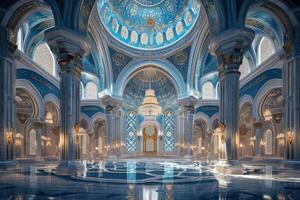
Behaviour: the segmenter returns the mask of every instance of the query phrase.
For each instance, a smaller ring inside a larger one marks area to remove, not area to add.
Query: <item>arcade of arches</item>
[[[96,162],[105,160],[140,159],[163,159],[221,163],[223,172],[232,167],[242,169],[244,163],[273,163],[286,166],[300,166],[300,93],[300,52],[299,11],[300,5],[298,1],[268,0],[247,1],[195,0],[135,0],[131,1],[105,0],[69,1],[47,0],[5,0],[0,3],[0,159],[0,168],[15,168],[24,163],[55,163],[57,174],[75,174],[82,170],[82,162]]]

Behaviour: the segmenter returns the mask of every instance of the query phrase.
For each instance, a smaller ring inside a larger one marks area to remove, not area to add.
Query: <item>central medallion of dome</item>
[[[101,20],[109,33],[116,39],[126,45],[140,49],[159,49],[173,44],[185,36],[192,28],[199,16],[200,8],[200,3],[196,0],[99,0],[98,5],[98,9]]]

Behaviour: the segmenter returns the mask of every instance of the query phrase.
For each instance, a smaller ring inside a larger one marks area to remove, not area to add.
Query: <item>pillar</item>
[[[115,158],[120,155],[121,145],[122,119],[121,114],[122,116],[121,109],[121,105],[122,101],[119,99],[114,98],[110,96],[103,96],[101,100],[106,107],[107,125],[107,142],[108,150],[107,154],[109,158]]]
[[[17,46],[9,41],[9,35],[8,30],[5,26],[0,26],[0,108],[1,112],[0,113],[0,163],[1,167],[3,166],[7,166],[8,163],[12,164],[15,159],[15,98],[15,94],[16,72],[16,67],[14,57]]]
[[[262,138],[262,128],[261,130],[263,123],[264,122],[258,121],[254,123],[253,123],[255,138],[255,144],[254,149],[255,147],[254,153],[255,151],[255,157],[257,158],[261,158],[262,154],[261,142]]]
[[[283,88],[285,103],[284,121],[285,143],[285,159],[292,161],[300,161],[300,47],[299,45],[300,37],[299,33],[300,29],[299,25],[294,28],[294,36],[293,40],[287,40],[284,46],[285,51],[287,59],[285,65],[283,69]],[[292,45],[296,45],[293,47]]]
[[[184,99],[179,100],[179,103],[181,106],[182,113],[183,115],[181,119],[183,120],[182,124],[183,130],[183,145],[184,157],[187,158],[191,158],[192,156],[193,135],[194,133],[194,113],[195,111],[194,106],[196,103],[198,98],[191,96]]]
[[[45,37],[51,49],[57,58],[57,61],[60,67],[60,105],[61,123],[60,142],[61,162],[58,167],[58,170],[63,174],[71,174],[76,173],[76,171],[80,169],[80,163],[75,161],[80,159],[79,145],[77,145],[79,138],[78,131],[80,123],[80,79],[82,68],[82,58],[88,53],[90,49],[89,45],[83,37],[76,33],[66,29],[53,28],[47,31]]]
[[[239,79],[240,75],[239,68],[242,62],[244,53],[248,50],[254,37],[254,32],[247,28],[239,28],[241,29],[228,30],[220,34],[213,38],[210,44],[209,49],[210,53],[215,56],[218,60],[218,68],[220,87],[219,107],[220,109],[220,124],[223,124],[225,127],[225,160],[238,160],[239,140]]]

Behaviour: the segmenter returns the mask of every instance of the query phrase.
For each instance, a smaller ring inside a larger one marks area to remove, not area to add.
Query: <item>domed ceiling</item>
[[[124,91],[124,98],[130,101],[131,105],[133,103],[137,105],[139,105],[143,99],[145,95],[145,90],[150,88],[150,87],[155,90],[156,97],[157,97],[160,103],[165,103],[162,101],[166,101],[172,99],[176,99],[176,90],[174,86],[172,81],[162,72],[152,67],[150,68],[145,68],[136,73],[130,80],[127,84]]]
[[[200,3],[196,0],[99,0],[98,5],[99,16],[100,16],[102,22],[110,33],[116,39],[128,46],[135,48],[147,50],[148,49],[159,49],[173,44],[183,38],[192,28],[199,16],[200,8]]]

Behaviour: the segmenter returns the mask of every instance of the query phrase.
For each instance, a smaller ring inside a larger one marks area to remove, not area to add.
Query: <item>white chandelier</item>
[[[162,109],[159,104],[154,90],[150,88],[145,91],[145,96],[141,105],[139,106],[138,111],[139,114],[145,116],[151,117],[156,116],[162,113]]]

